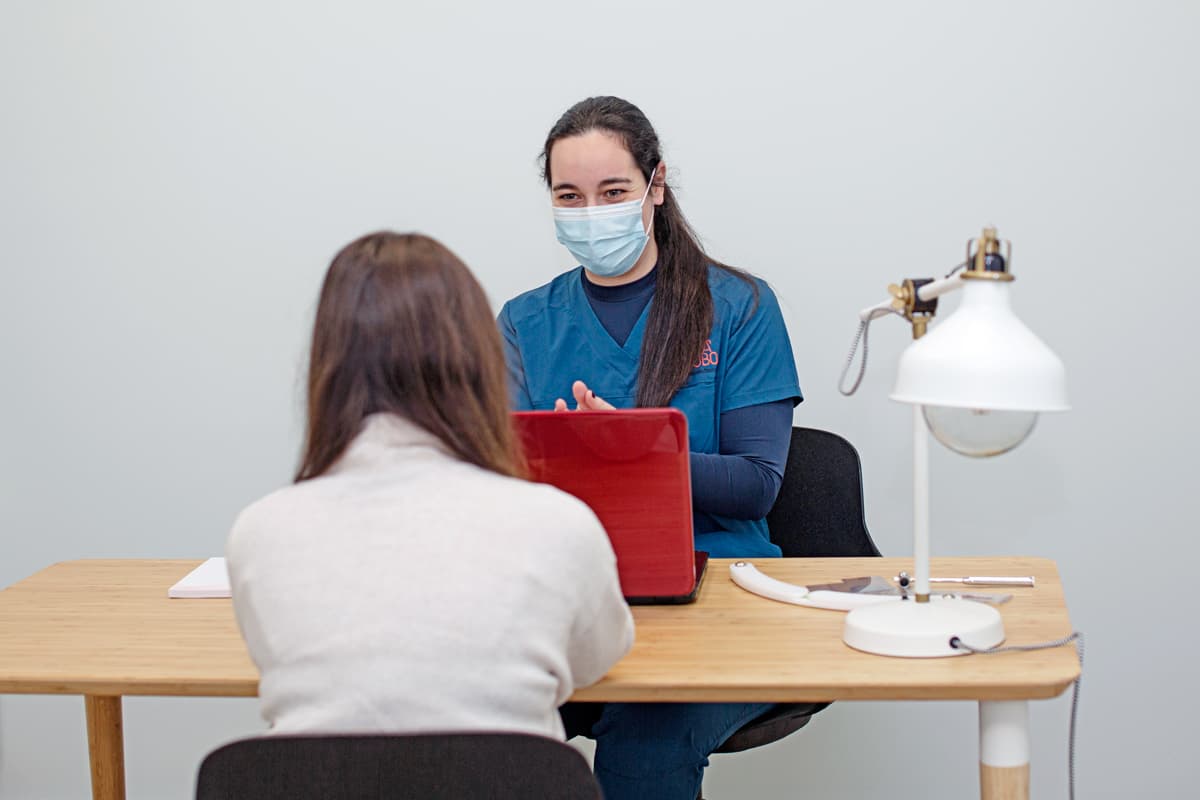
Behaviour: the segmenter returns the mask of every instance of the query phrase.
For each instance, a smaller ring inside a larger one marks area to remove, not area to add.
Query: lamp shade
[[[962,302],[955,312],[907,348],[901,356],[896,381],[890,398],[900,402],[932,406],[1002,411],[1068,411],[1064,362],[1017,318],[1011,308],[1008,282],[987,280],[964,280]]]

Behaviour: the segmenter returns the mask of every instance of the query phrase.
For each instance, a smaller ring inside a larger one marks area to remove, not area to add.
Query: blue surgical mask
[[[577,208],[553,207],[557,238],[586,269],[597,276],[614,277],[628,272],[642,254],[649,240],[649,232],[643,229],[642,208],[652,185],[651,181],[642,199],[615,204]]]

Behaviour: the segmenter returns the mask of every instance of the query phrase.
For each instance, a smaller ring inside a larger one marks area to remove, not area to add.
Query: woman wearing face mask
[[[674,406],[688,418],[696,547],[715,557],[778,557],[764,518],[778,491],[789,446],[793,407],[802,399],[788,335],[774,295],[766,283],[706,255],[688,224],[668,183],[658,138],[639,108],[616,97],[593,97],[572,106],[551,129],[542,152],[544,176],[549,187],[558,240],[579,260],[580,266],[508,302],[500,313],[512,398],[517,409],[567,409],[569,396],[576,409]],[[600,708],[571,704],[563,710],[569,734],[582,733],[596,737],[595,771],[608,799],[651,798],[690,800],[697,797],[708,755],[739,727],[770,709],[764,704],[608,704]]]

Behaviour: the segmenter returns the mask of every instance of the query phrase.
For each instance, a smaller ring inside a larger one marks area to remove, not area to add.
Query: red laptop
[[[694,551],[688,441],[686,416],[675,408],[604,411],[544,411],[514,412],[513,418],[533,480],[550,484],[581,499],[593,510],[608,533],[615,554],[623,593],[629,603],[684,603],[694,600],[707,562],[707,554]]]

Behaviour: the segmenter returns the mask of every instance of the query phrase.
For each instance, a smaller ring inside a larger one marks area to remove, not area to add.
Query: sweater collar
[[[410,454],[415,450],[422,450],[448,457],[452,457],[444,444],[438,437],[404,417],[393,413],[375,413],[366,417],[363,421],[360,431],[347,447],[345,451],[329,469],[328,474],[372,467],[395,459],[399,454]]]

